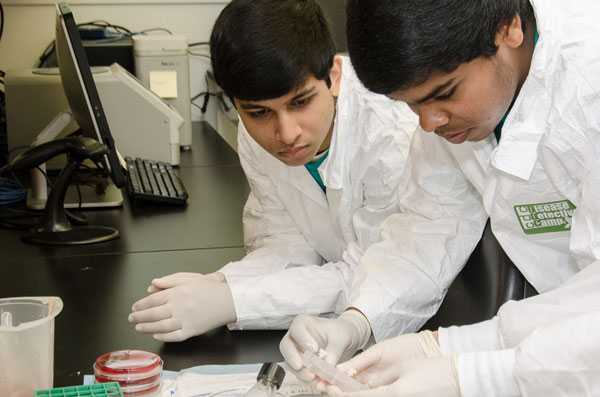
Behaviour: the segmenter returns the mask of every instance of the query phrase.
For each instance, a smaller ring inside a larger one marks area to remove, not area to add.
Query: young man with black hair
[[[215,79],[233,101],[240,117],[238,148],[241,163],[252,190],[244,210],[244,235],[249,254],[212,275],[177,274],[154,280],[151,290],[165,289],[135,303],[130,319],[139,331],[151,333],[159,340],[181,340],[225,324],[237,329],[286,328],[295,316],[302,313],[324,315],[343,312],[347,305],[356,268],[369,256],[391,263],[404,248],[392,239],[404,225],[393,220],[402,209],[403,173],[412,133],[418,126],[417,118],[406,105],[367,91],[358,80],[347,57],[337,56],[325,19],[315,0],[233,0],[223,11],[216,22],[211,39],[211,54]],[[406,285],[396,292],[405,297],[406,310],[422,314],[414,321],[416,329],[435,311],[440,300],[436,285],[447,285],[459,271],[480,237],[485,221],[484,209],[472,209],[478,203],[468,201],[470,187],[457,183],[443,193],[455,199],[456,207],[448,211],[452,216],[445,229],[434,231],[441,238],[452,240],[456,228],[465,229],[468,237],[449,245],[451,259],[435,265],[435,274],[423,285],[423,275],[431,270],[408,266],[398,277],[394,285]],[[368,342],[371,329],[356,321],[360,314],[351,310],[343,314],[340,321],[352,332],[358,349]]]
[[[540,295],[518,302],[505,303],[493,319],[471,326],[439,328],[437,342],[421,333],[404,335],[382,342],[340,366],[342,370],[356,370],[358,379],[371,385],[372,390],[347,395],[365,397],[436,396],[598,396],[600,388],[600,157],[600,4],[595,0],[568,2],[561,0],[348,0],[348,48],[357,74],[367,88],[408,104],[418,116],[423,129],[435,134],[416,134],[411,149],[417,156],[409,161],[412,169],[409,185],[422,186],[421,167],[433,170],[456,163],[455,173],[465,175],[480,196],[490,217],[492,230],[507,254]],[[376,308],[361,299],[388,283],[375,263],[367,263],[367,277],[358,291],[361,298],[353,303],[375,327],[383,320],[397,321],[394,300]],[[289,332],[315,335],[313,341],[335,336],[324,327],[307,329],[303,319],[293,322]],[[313,342],[305,336],[303,349]],[[329,386],[329,393],[339,394],[339,390]],[[428,244],[428,250],[445,250]],[[296,351],[283,353],[294,358]]]

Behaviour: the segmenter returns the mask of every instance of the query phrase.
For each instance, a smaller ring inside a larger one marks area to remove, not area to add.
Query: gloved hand
[[[332,385],[326,387],[326,394],[337,397],[461,397],[457,371],[454,357],[438,357],[403,361],[395,365],[384,367],[379,365],[371,367],[372,360],[362,358],[362,354],[339,366],[339,369],[347,373],[358,373],[355,377],[358,381],[369,385],[369,390],[347,393]]]
[[[287,363],[296,373],[299,378],[307,382],[313,380],[315,376],[305,368],[301,355],[303,351],[308,350],[318,354],[321,349],[326,353],[324,359],[334,365],[341,360],[348,359],[358,350],[364,347],[369,341],[371,334],[370,324],[364,315],[357,310],[349,309],[336,319],[328,319],[305,315],[301,315],[295,318],[280,344],[280,350]]]
[[[434,333],[430,331],[422,331],[418,333],[406,334],[388,339],[373,346],[348,362],[338,365],[343,371],[369,369],[369,371],[363,373],[358,380],[366,384],[370,383],[369,377],[372,372],[377,376],[406,362],[428,358],[442,357],[442,353]],[[326,387],[325,383],[321,381],[317,381],[316,387],[319,391],[324,392]]]
[[[147,293],[152,293],[177,286],[199,278],[203,278],[214,281],[225,282],[225,276],[219,272],[215,272],[207,274],[186,272],[178,272],[180,273],[175,273],[159,278],[153,279],[150,285],[147,289]]]
[[[203,277],[199,277],[188,282],[152,294],[134,303],[128,319],[130,323],[136,323],[135,329],[139,332],[153,334],[154,339],[166,342],[181,341],[235,321],[236,317],[232,294],[227,283],[211,280]]]

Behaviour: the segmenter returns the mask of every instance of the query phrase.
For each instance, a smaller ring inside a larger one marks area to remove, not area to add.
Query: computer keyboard
[[[185,205],[187,201],[188,195],[183,184],[171,165],[167,163],[137,158],[125,157],[128,173],[128,191],[130,196],[136,200],[157,202],[181,205]]]

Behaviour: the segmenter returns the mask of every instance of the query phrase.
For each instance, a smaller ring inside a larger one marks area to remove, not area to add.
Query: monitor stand
[[[80,245],[98,243],[115,239],[119,237],[119,231],[111,227],[91,225],[82,225],[74,226],[64,207],[64,201],[67,189],[72,179],[74,172],[80,168],[83,161],[88,158],[96,162],[108,152],[107,147],[90,138],[78,137],[72,137],[53,142],[49,142],[29,150],[11,166],[17,169],[27,167],[35,167],[43,161],[53,157],[58,153],[67,152],[67,164],[53,184],[49,195],[46,201],[45,213],[42,222],[28,233],[22,237],[22,241],[33,244],[54,245]],[[96,181],[103,186],[107,186],[101,181]],[[82,220],[76,217],[77,224]]]

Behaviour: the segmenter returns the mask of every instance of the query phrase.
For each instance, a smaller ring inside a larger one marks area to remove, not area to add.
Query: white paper
[[[178,97],[177,84],[177,72],[173,70],[166,71],[163,70],[159,71],[150,71],[149,74],[150,89],[157,95],[162,98],[169,99]]]

